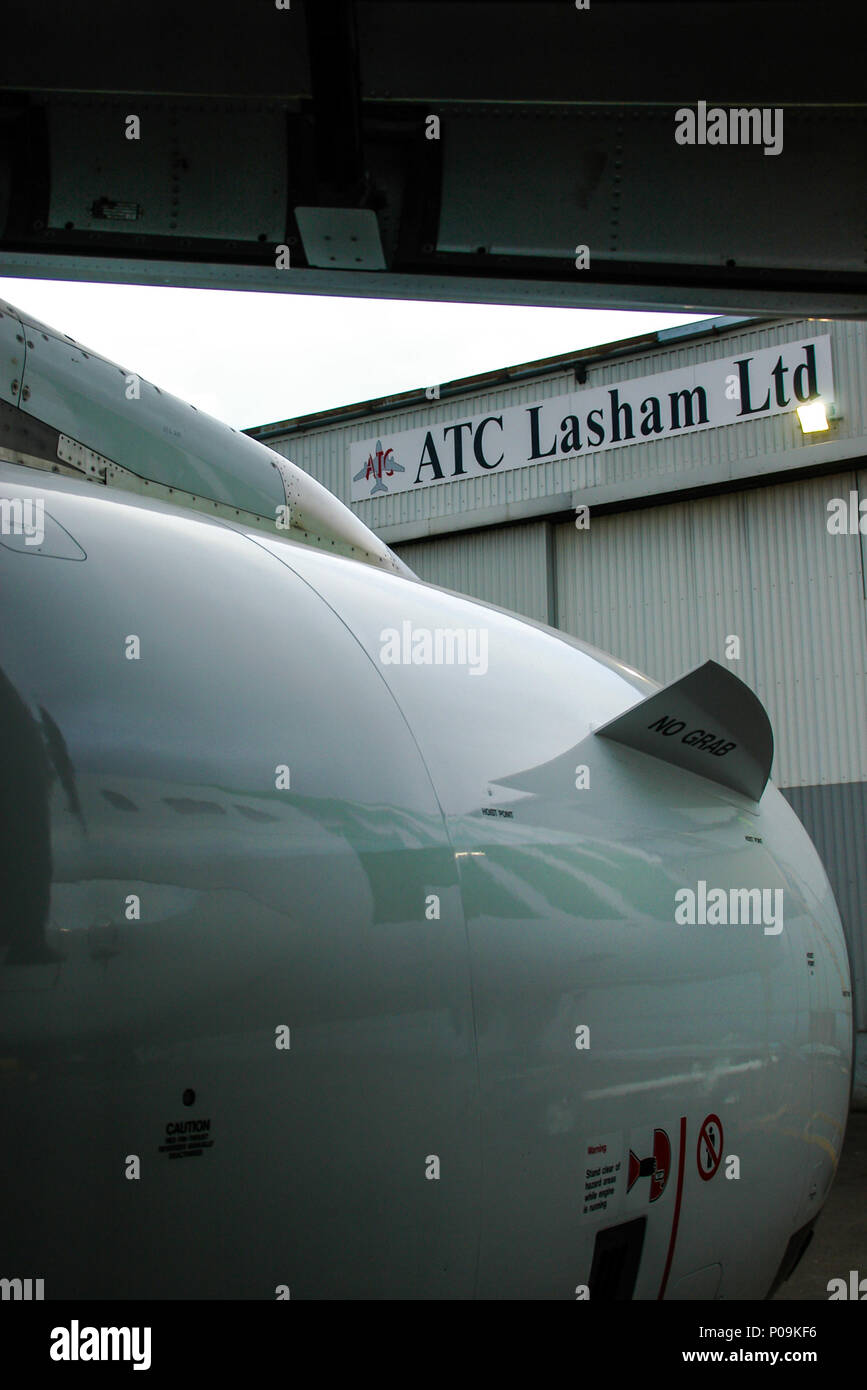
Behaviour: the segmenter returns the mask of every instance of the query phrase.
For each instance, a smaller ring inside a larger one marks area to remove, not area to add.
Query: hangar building
[[[770,714],[777,742],[772,776],[806,826],[823,858],[842,914],[852,961],[857,1027],[856,1103],[867,1107],[867,409],[867,323],[806,318],[714,319],[248,430],[307,471],[343,500],[425,580],[488,601],[574,634],[666,684],[710,657],[733,669],[760,697]],[[797,408],[819,399],[825,406],[823,424]]]

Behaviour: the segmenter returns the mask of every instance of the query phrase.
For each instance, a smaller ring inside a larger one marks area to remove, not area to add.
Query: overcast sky
[[[361,299],[0,278],[0,297],[144,378],[234,426],[246,428],[603,343],[707,316]]]

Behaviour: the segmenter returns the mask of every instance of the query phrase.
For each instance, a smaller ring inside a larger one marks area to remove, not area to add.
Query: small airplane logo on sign
[[[391,477],[396,472],[405,472],[404,467],[395,461],[393,448],[383,449],[381,440],[377,439],[375,452],[370,454],[366,462],[353,477],[353,481],[369,480],[372,476],[375,480],[369,496],[388,491],[388,487],[383,481],[383,473],[387,477]]]

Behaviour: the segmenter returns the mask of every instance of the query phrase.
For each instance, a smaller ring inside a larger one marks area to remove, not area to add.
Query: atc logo
[[[395,461],[393,448],[383,449],[381,440],[377,439],[375,453],[369,454],[366,462],[354,476],[353,481],[369,480],[373,477],[374,483],[368,495],[372,496],[381,492],[388,492],[388,486],[383,480],[383,476],[392,477],[395,472],[405,473],[404,467]]]

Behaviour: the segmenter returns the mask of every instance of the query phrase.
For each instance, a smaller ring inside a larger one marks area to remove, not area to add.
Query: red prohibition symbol
[[[709,1114],[700,1127],[697,1146],[697,1164],[699,1175],[703,1180],[708,1181],[715,1176],[722,1158],[723,1142],[723,1131],[720,1119],[714,1114]]]

